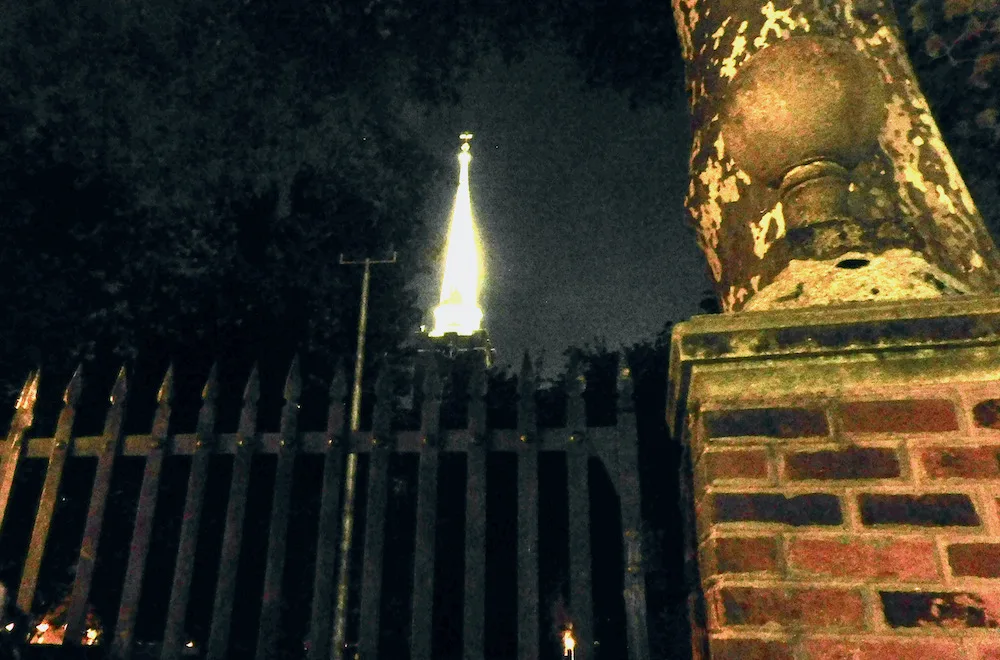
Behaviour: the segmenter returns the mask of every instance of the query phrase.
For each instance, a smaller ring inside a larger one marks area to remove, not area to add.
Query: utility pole
[[[349,587],[350,552],[353,535],[358,455],[349,451],[347,458],[345,476],[342,519],[341,524],[341,551],[337,587],[333,641],[331,649],[331,660],[338,660],[342,657],[346,638],[346,621]],[[364,265],[358,325],[357,345],[351,402],[350,421],[350,429],[352,433],[358,431],[360,426],[360,418],[365,344],[370,284],[370,268],[372,264],[394,264],[397,260],[397,254],[394,250],[390,259],[377,260],[368,258],[361,260],[345,260],[342,253],[338,262],[342,265]]]

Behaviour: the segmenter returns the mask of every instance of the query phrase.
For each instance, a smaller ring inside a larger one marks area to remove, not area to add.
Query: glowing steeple
[[[446,254],[439,305],[434,310],[434,327],[429,336],[440,337],[448,333],[468,336],[480,331],[483,314],[478,301],[482,275],[481,257],[473,220],[469,184],[469,165],[472,159],[469,142],[473,137],[471,133],[463,133],[460,137],[463,141],[458,157],[460,165],[459,182],[447,239]]]

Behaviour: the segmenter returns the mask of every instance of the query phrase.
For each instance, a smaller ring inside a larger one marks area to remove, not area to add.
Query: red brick
[[[711,655],[712,660],[793,660],[793,655],[790,647],[784,642],[754,639],[713,638],[710,643]]]
[[[745,625],[768,626],[778,625],[796,627],[806,626],[817,627],[860,627],[863,622],[863,607],[860,595],[856,591],[838,589],[725,587],[720,589],[717,596],[724,622],[729,625]]]
[[[1000,543],[973,543],[969,544],[956,544],[948,546],[948,557],[953,575],[960,576],[971,576],[989,578],[1000,578]]]
[[[958,429],[957,419],[954,407],[950,402],[943,400],[899,400],[897,401],[858,401],[841,404],[838,408],[843,429],[848,432],[872,433],[877,432],[924,433],[953,431]]]
[[[957,493],[936,493],[920,495],[866,494],[859,495],[859,502],[863,524],[868,525],[888,524],[926,526],[979,526],[981,522],[974,505],[968,495]]]
[[[928,477],[936,478],[1000,479],[1000,446],[986,446],[984,447],[934,447],[922,449],[920,453],[922,463]]]
[[[704,426],[708,438],[753,436],[791,438],[828,435],[829,430],[825,414],[822,410],[797,408],[764,408],[760,409],[747,409],[706,411],[704,418]]]
[[[852,641],[836,639],[814,639],[803,642],[800,647],[803,651],[802,660],[963,660],[965,657],[958,643],[950,640],[919,640],[877,639]]]
[[[935,559],[935,544],[929,540],[900,540],[888,538],[864,539],[855,537],[843,540],[837,539],[822,539],[794,538],[790,541],[788,553],[788,566],[790,570],[835,577],[878,578],[892,578],[905,581],[927,581],[939,579],[939,572]]]
[[[785,457],[785,474],[789,480],[813,480],[868,479],[894,478],[900,476],[900,466],[895,450],[887,448],[861,447],[850,447],[834,451],[829,450],[791,453]]]
[[[728,450],[707,452],[703,457],[706,479],[710,483],[720,479],[767,479],[769,475],[767,451],[761,448],[748,450]]]
[[[776,537],[759,536],[757,537],[719,537],[710,541],[711,550],[714,554],[714,562],[706,570],[722,573],[737,573],[767,571],[773,571],[777,569],[778,548]]]
[[[1000,627],[1000,594],[990,591],[978,593],[968,592],[904,592],[882,591],[879,594],[886,623],[893,628],[929,628],[936,627],[949,629],[976,628],[994,629]]]
[[[775,493],[719,493],[712,496],[711,500],[713,520],[717,522],[757,522],[780,523],[793,526],[816,525],[841,525],[843,521],[840,499],[835,495],[824,493],[813,493],[789,497]]]

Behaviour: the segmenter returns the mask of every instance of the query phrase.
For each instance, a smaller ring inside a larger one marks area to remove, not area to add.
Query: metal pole
[[[367,326],[368,301],[370,288],[370,270],[371,260],[365,258],[364,265],[358,326],[357,347],[355,361],[355,367],[352,394],[350,426],[351,432],[359,430],[360,422],[361,389],[364,363],[364,348]]]
[[[338,570],[337,595],[331,660],[338,660],[342,657],[346,639],[346,620],[349,590],[350,553],[353,535],[358,455],[353,452],[348,452],[345,476],[341,533],[340,563]],[[374,260],[366,258],[362,261],[345,261],[341,254],[340,264],[347,265],[364,264],[358,326],[357,346],[351,404],[350,423],[351,432],[357,432],[360,427],[360,420],[365,341],[366,337],[370,281],[370,265],[375,264],[396,262],[397,255],[394,251],[391,260]]]

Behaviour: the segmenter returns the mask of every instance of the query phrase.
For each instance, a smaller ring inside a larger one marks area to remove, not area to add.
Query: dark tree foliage
[[[353,352],[360,271],[337,264],[337,255],[381,257],[400,248],[400,265],[377,268],[373,279],[369,341],[372,354],[393,350],[416,325],[419,314],[404,283],[428,262],[420,251],[424,201],[435,186],[447,186],[449,166],[430,157],[409,131],[402,113],[420,105],[450,101],[476,56],[496,43],[511,57],[537,19],[533,5],[457,7],[388,0],[368,3],[242,3],[218,7],[194,1],[114,4],[91,0],[69,6],[50,0],[0,3],[0,193],[5,201],[0,216],[0,286],[5,332],[0,348],[0,399],[11,402],[27,370],[42,365],[48,402],[78,362],[85,362],[90,390],[105,390],[123,361],[137,377],[132,391],[151,393],[170,359],[177,359],[179,381],[203,379],[213,358],[222,361],[223,380],[236,395],[254,359],[278,383],[294,351],[302,353],[315,395],[324,390],[335,360]],[[41,426],[55,415],[42,406]]]
[[[1000,164],[995,156],[1000,146],[1000,4],[993,0],[895,0],[908,44],[908,49],[924,91],[948,144],[978,206],[994,236],[1000,235]]]
[[[589,85],[605,86],[627,95],[634,105],[663,103],[675,94],[683,75],[683,66],[670,3],[653,0],[565,0],[560,2],[554,1],[546,3],[548,21],[553,35],[566,44],[569,53],[575,57]]]

